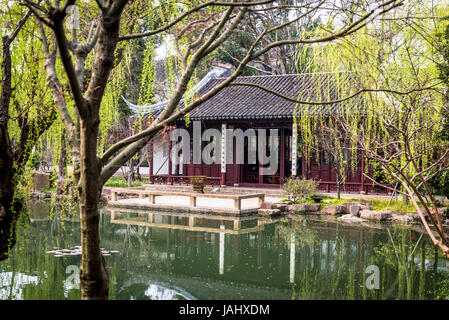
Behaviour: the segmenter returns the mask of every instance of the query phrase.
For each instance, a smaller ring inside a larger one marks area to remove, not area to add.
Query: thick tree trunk
[[[16,218],[11,211],[14,194],[13,153],[8,131],[9,107],[11,94],[13,90],[11,86],[11,69],[10,40],[7,36],[2,37],[2,58],[1,73],[2,77],[1,81],[0,106],[0,196],[0,261],[8,257],[9,248],[15,243],[15,222]]]
[[[16,237],[15,232],[16,221],[18,216],[18,212],[15,212],[12,205],[14,196],[14,187],[12,169],[12,157],[10,157],[11,151],[8,144],[9,138],[3,126],[0,126],[0,176],[2,177],[0,180],[0,261],[7,259],[10,248],[14,246]]]
[[[15,189],[16,183],[22,174],[31,153],[32,147],[39,137],[51,124],[54,119],[52,112],[46,114],[38,121],[29,121],[28,115],[22,115],[19,124],[21,132],[19,141],[14,144],[11,141],[8,130],[8,121],[10,121],[10,116],[9,112],[11,95],[13,91],[12,82],[12,62],[10,48],[11,44],[31,14],[29,11],[18,23],[11,35],[2,37],[1,89],[0,96],[0,261],[8,258],[9,251],[14,245],[16,241],[16,223],[19,216],[24,207],[24,201],[15,197]]]
[[[3,198],[0,203],[1,210],[2,210],[0,218],[0,261],[6,260],[9,256],[9,253],[16,243],[16,231],[17,221],[24,206],[22,200],[14,199],[10,201]],[[11,195],[11,198],[13,198],[14,188],[11,188],[8,190]],[[6,189],[4,185],[2,185],[2,192],[5,192]]]
[[[96,154],[98,127],[98,121],[89,120],[85,121],[81,120],[81,143],[80,154],[82,155],[80,161],[80,175],[78,186],[80,201],[81,240],[82,248],[82,257],[80,271],[80,275],[82,290],[82,299],[107,299],[109,291],[109,279],[105,261],[100,249],[98,201],[100,197],[102,188],[99,178],[101,167]]]

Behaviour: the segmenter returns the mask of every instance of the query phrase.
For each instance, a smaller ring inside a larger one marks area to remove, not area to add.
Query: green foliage
[[[308,180],[302,179],[298,180],[291,178],[287,178],[282,187],[282,196],[286,198],[290,201],[295,202],[300,199],[307,199],[315,194],[317,189],[318,183],[312,180]]]
[[[249,47],[254,40],[252,36],[245,32],[240,31],[236,31],[228,40],[223,43],[220,47],[209,59],[231,64],[232,66],[237,67],[239,63],[245,56]],[[255,69],[244,66],[242,75],[247,76],[257,75],[260,73]]]
[[[370,160],[372,161],[368,161],[369,166],[373,168],[374,173],[372,178],[377,182],[383,184],[387,184],[391,183],[395,181],[388,173],[387,171],[383,170],[382,165],[378,162],[374,161]]]
[[[401,213],[412,213],[416,212],[416,210],[411,202],[410,201],[407,205],[402,201],[396,200],[392,200],[388,206],[389,201],[385,200],[374,200],[370,202],[373,204],[373,210],[380,211],[386,210],[386,209]]]
[[[28,164],[30,168],[34,169],[38,169],[39,167],[39,159],[36,153],[33,153],[30,157],[29,162]]]
[[[437,34],[439,42],[439,46],[438,46],[441,57],[441,61],[437,64],[439,72],[440,78],[443,82],[446,88],[449,88],[449,25],[447,25],[444,31]],[[449,110],[446,109],[442,111],[443,123],[439,132],[439,138],[444,140],[449,141]],[[444,93],[444,100],[449,103],[449,92],[447,89]]]
[[[312,54],[316,68],[323,72],[328,72],[310,92],[310,96],[302,99],[312,102],[327,101],[354,96],[353,98],[332,107],[334,116],[329,116],[329,106],[317,104],[308,105],[298,104],[296,115],[300,136],[305,148],[306,157],[313,160],[315,150],[323,150],[323,141],[318,134],[323,127],[327,130],[328,140],[341,164],[345,149],[350,151],[350,167],[356,166],[360,157],[360,149],[368,150],[372,158],[383,158],[391,163],[390,169],[400,168],[408,179],[414,178],[417,185],[416,173],[433,164],[449,146],[442,139],[449,131],[446,102],[443,101],[440,90],[414,90],[418,88],[436,88],[440,82],[439,78],[445,79],[448,84],[449,66],[449,49],[447,45],[444,52],[445,62],[439,69],[436,63],[440,58],[436,43],[438,33],[444,32],[444,38],[449,40],[449,32],[446,21],[435,19],[422,19],[414,20],[414,27],[400,19],[385,19],[375,23],[366,25],[362,30],[331,44],[316,46],[303,54]],[[412,12],[425,16],[447,16],[449,12],[448,2],[444,1],[439,5],[423,2],[412,1],[386,15],[401,15]],[[375,182],[395,184],[396,180],[391,176],[376,161],[370,161],[365,167],[365,172],[373,169]],[[409,134],[407,152],[418,157],[415,161],[417,165],[412,165],[406,156],[404,138],[401,132]],[[323,35],[321,29],[316,29],[315,36]],[[375,91],[356,94],[365,89]],[[328,29],[336,28],[330,23]],[[339,136],[344,129],[344,137]]]
[[[434,193],[434,194],[438,195],[445,196],[449,199],[449,170],[445,170],[440,172],[433,177],[429,180],[429,185],[432,189]]]
[[[332,197],[324,196],[326,197],[322,197],[321,206],[323,207],[337,205],[343,205],[343,203],[348,202],[360,202],[360,200],[356,199],[339,199]]]
[[[123,177],[113,176],[105,183],[105,186],[112,187],[124,187],[124,188],[128,187],[128,183]],[[134,181],[131,183],[131,187],[138,187],[143,185],[144,184],[148,184],[149,182],[150,181],[146,178],[141,179],[143,180],[138,181]]]

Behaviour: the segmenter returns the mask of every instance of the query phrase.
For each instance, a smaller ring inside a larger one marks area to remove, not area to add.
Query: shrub
[[[317,186],[317,182],[310,180],[298,180],[290,178],[287,178],[282,187],[282,195],[290,201],[295,202],[300,199],[307,198],[313,196],[316,192]]]
[[[434,194],[439,195],[445,196],[449,199],[449,170],[445,170],[440,172],[433,177],[429,180],[429,184]]]

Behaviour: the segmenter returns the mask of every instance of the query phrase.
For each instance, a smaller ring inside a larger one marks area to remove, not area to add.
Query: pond
[[[449,295],[449,264],[431,244],[427,235],[405,227],[383,226],[376,228],[348,225],[300,216],[294,219],[267,220],[254,217],[239,218],[130,211],[110,211],[104,208],[101,213],[101,237],[110,276],[110,299],[246,299],[446,299]],[[79,220],[76,213],[71,214],[42,202],[34,202],[29,205],[29,213],[19,229],[18,241],[8,260],[0,262],[0,299],[79,299],[78,266],[81,258],[76,249],[80,244]]]

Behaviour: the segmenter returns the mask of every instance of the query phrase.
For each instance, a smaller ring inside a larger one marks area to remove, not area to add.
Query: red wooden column
[[[295,122],[293,122],[292,127],[292,148],[291,152],[292,156],[291,167],[291,173],[292,179],[296,179],[297,169],[297,126]]]
[[[168,147],[168,174],[167,183],[169,184],[173,184],[172,179],[172,158],[171,160],[172,143],[170,139],[169,138]]]
[[[263,166],[260,160],[261,160],[259,155],[262,151],[263,152],[266,154],[266,150],[259,150],[259,140],[257,142],[257,153],[259,164],[259,169],[258,182],[259,184],[263,184],[263,175],[261,174],[263,170]],[[260,135],[258,135],[257,138],[258,139],[260,139]],[[266,142],[265,145],[266,146],[267,146]]]
[[[154,148],[153,146],[153,142],[152,139],[149,143],[149,152],[148,150],[149,156],[149,179],[150,183],[154,183],[153,168],[153,152]]]
[[[237,151],[236,142],[235,144],[233,140],[232,142],[233,148],[233,185],[235,186],[239,186],[241,179],[241,164],[237,164]],[[242,156],[244,160],[244,155],[242,155]],[[235,128],[231,127],[229,127],[233,129]],[[230,138],[234,139],[233,137]]]
[[[280,173],[280,179],[279,177],[280,184],[283,184],[284,182],[285,170],[285,130],[286,129],[282,128],[280,130],[280,169],[279,167]]]
[[[224,123],[222,124],[221,133],[221,175],[220,184],[223,188],[226,184],[226,137],[226,124]]]

